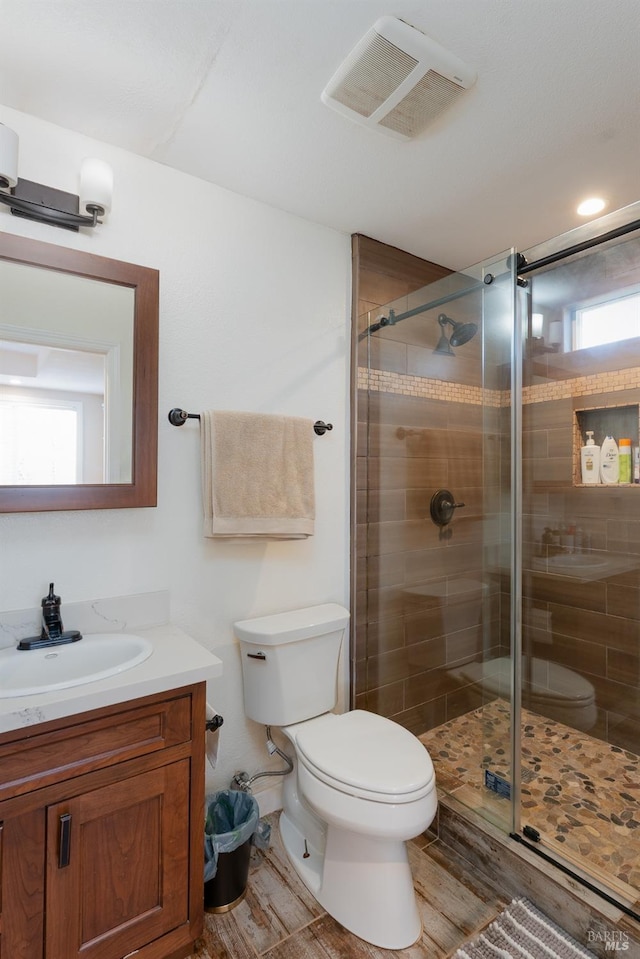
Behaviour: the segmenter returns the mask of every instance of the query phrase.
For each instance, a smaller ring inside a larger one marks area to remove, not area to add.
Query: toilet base
[[[422,929],[405,842],[374,839],[329,825],[327,831],[324,851],[313,846],[310,840],[304,836],[284,811],[280,817],[280,833],[288,856],[297,873],[309,890],[330,915],[356,936],[378,947],[397,950],[409,947],[420,937]]]

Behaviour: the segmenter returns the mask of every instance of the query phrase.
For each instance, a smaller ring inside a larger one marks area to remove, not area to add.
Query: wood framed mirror
[[[157,504],[157,430],[159,274],[156,270],[0,232],[0,512],[12,512],[147,507]]]

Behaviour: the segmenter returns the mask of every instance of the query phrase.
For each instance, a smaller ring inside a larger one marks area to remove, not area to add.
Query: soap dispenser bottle
[[[586,445],[581,448],[581,471],[582,483],[587,484],[596,484],[600,482],[600,447],[596,446],[593,439],[593,431],[586,431],[587,438]]]
[[[618,447],[615,440],[612,436],[606,436],[601,448],[600,461],[600,469],[601,481],[605,484],[610,485],[617,484],[619,480],[619,454]]]

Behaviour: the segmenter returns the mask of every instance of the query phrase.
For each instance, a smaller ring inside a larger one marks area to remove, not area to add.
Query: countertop
[[[137,628],[131,631],[150,640],[154,647],[150,657],[138,665],[108,678],[58,690],[32,695],[0,699],[0,733],[79,714],[83,712],[128,701],[149,695],[216,678],[222,675],[222,662],[199,643],[176,626],[167,624],[148,628]]]

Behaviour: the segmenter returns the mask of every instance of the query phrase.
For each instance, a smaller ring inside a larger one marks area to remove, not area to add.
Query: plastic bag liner
[[[258,803],[252,795],[243,791],[223,790],[207,797],[205,805],[206,811],[204,846],[205,855],[204,876],[205,882],[210,880],[216,875],[219,854],[232,852],[254,837],[259,824],[259,812]],[[267,823],[260,823],[261,827],[267,827],[266,838],[264,828],[258,830],[256,846],[268,847],[270,827]]]

